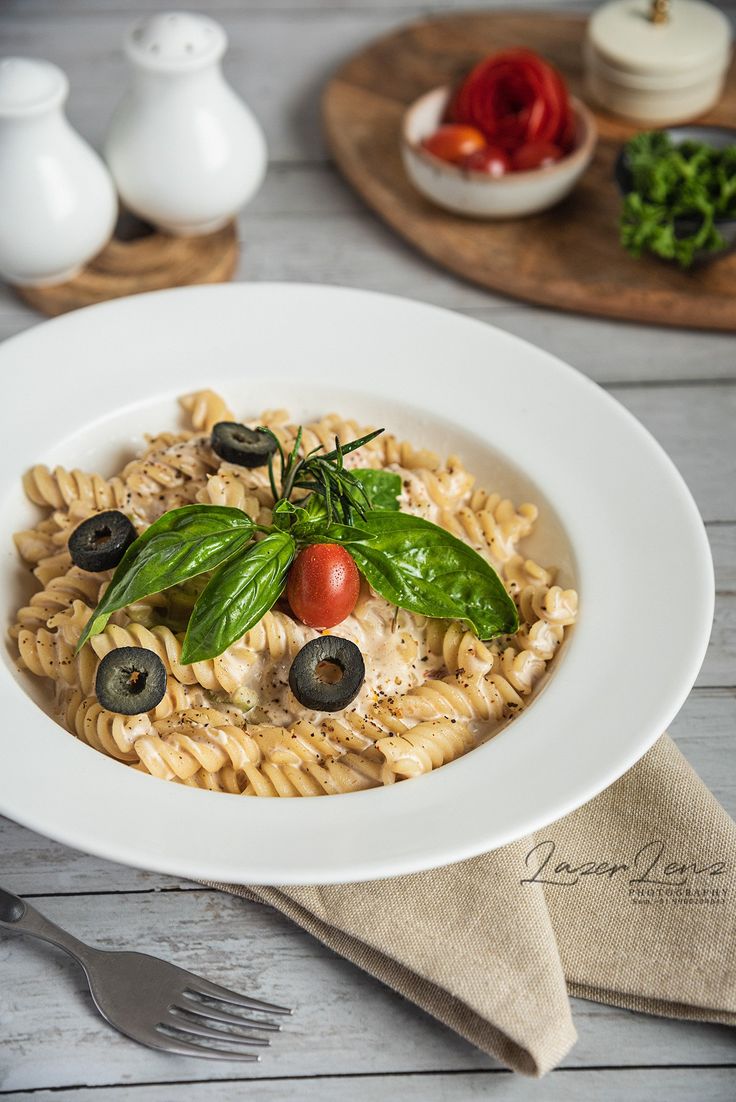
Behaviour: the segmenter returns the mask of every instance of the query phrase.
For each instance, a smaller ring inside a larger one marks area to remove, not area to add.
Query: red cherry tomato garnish
[[[467,157],[476,151],[482,149],[486,143],[484,136],[479,130],[471,126],[449,124],[440,126],[438,130],[424,140],[422,144],[425,149],[435,156],[447,162],[459,164]]]
[[[463,167],[474,171],[483,172],[495,178],[500,177],[510,170],[511,162],[507,153],[502,149],[492,146],[487,146],[484,148],[476,151],[464,160]]]
[[[359,595],[360,577],[354,561],[344,547],[334,544],[315,544],[306,547],[298,553],[290,570],[287,585],[287,597],[293,613],[304,623],[313,628],[328,628],[340,623],[353,611]]]
[[[522,146],[511,155],[511,164],[514,171],[526,171],[549,166],[560,160],[563,154],[559,147],[549,142],[538,141],[528,143]]]

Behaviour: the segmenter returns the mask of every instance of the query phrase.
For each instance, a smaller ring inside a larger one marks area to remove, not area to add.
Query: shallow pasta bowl
[[[37,461],[111,473],[146,433],[177,426],[176,395],[208,385],[222,392],[242,416],[285,405],[300,420],[335,409],[358,421],[377,424],[444,454],[459,453],[481,482],[518,502],[532,500],[540,506],[539,545],[527,548],[532,558],[559,564],[562,579],[580,591],[581,617],[542,690],[526,711],[489,743],[426,776],[350,795],[288,800],[247,798],[197,790],[153,779],[103,756],[62,730],[44,711],[43,683],[18,671],[9,648],[0,667],[2,700],[0,812],[59,841],[110,859],[181,876],[245,883],[327,883],[389,876],[454,862],[518,838],[583,804],[634,764],[662,732],[686,698],[704,656],[712,619],[713,573],[706,537],[694,502],[672,463],[647,432],[617,403],[586,378],[540,350],[489,326],[439,309],[391,297],[329,287],[255,284],[180,289],[95,306],[40,325],[0,348],[4,388],[3,430],[7,443],[0,481],[5,537],[2,559],[3,620],[9,625],[23,596],[23,576],[9,534],[37,516],[20,491],[21,473]],[[641,631],[646,658],[637,659],[631,643]]]

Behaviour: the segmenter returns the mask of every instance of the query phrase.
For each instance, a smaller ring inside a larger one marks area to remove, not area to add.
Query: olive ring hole
[[[93,545],[97,546],[110,540],[113,535],[109,526],[105,526],[100,528],[99,528],[94,531],[92,541]]]
[[[133,668],[121,670],[123,686],[131,695],[138,695],[145,690],[147,679],[147,671],[140,670]]]
[[[338,684],[344,677],[345,671],[341,664],[334,660],[328,659],[324,659],[317,664],[314,671],[316,679],[324,684],[331,685]]]

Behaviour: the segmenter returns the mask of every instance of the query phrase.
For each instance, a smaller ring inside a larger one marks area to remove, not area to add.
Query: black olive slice
[[[260,467],[267,464],[270,457],[276,450],[276,442],[268,433],[261,429],[252,429],[236,422],[221,422],[214,425],[211,437],[211,445],[216,454],[228,462],[250,468]]]
[[[289,672],[289,683],[292,693],[303,706],[313,710],[333,712],[343,709],[357,696],[365,677],[365,666],[361,652],[353,642],[337,636],[326,635],[317,637],[304,645],[294,659]]]
[[[146,648],[134,647],[123,647],[111,651],[101,659],[96,676],[96,694],[100,704],[108,711],[126,715],[135,715],[150,711],[159,704],[166,692],[167,676],[164,664],[156,653]]]
[[[68,547],[72,560],[78,567],[91,572],[97,572],[116,567],[127,549],[137,539],[137,533],[131,522],[122,512],[115,510],[108,510],[92,517],[81,523],[73,532],[69,538]]]

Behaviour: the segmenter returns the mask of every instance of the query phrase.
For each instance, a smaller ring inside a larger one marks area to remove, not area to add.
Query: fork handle
[[[82,942],[49,920],[26,901],[1,888],[0,889],[0,929],[26,934],[48,942],[60,948],[72,956],[84,967],[89,960],[98,951]]]

